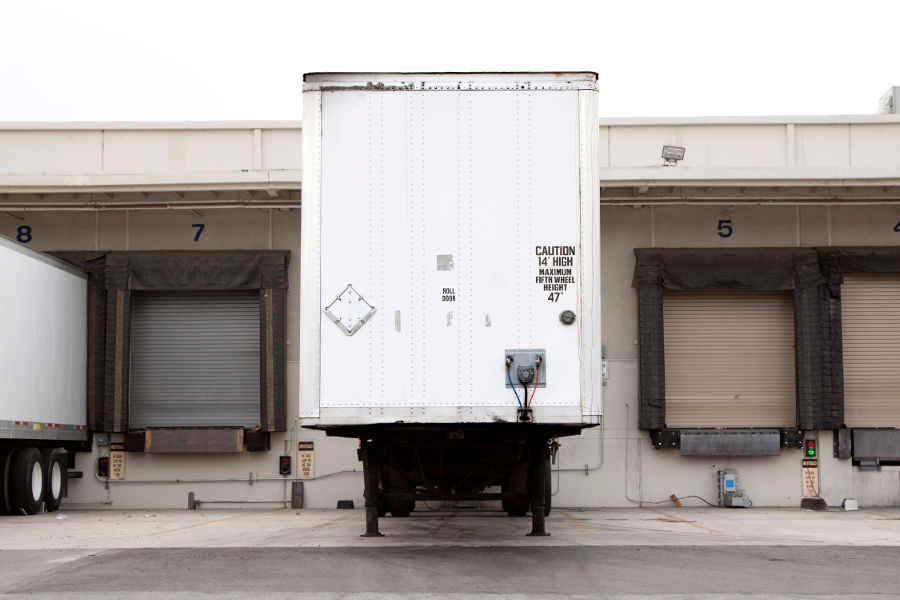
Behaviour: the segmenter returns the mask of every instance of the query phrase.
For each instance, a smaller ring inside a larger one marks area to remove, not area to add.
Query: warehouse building
[[[736,471],[740,487],[756,506],[834,505],[849,497],[866,506],[900,505],[900,276],[900,115],[850,117],[601,119],[596,156],[599,165],[601,301],[605,372],[601,425],[562,441],[552,477],[554,506],[629,506],[695,496],[716,504],[721,471]],[[223,503],[285,505],[303,481],[303,507],[330,507],[347,498],[362,506],[363,483],[354,443],[299,427],[301,353],[298,346],[303,132],[300,122],[221,122],[213,123],[0,123],[0,235],[75,263],[88,273],[88,425],[95,434],[91,452],[77,454],[75,467],[84,477],[70,480],[65,507],[170,508]],[[95,476],[99,457],[112,458],[110,478]],[[4,282],[10,290],[28,282]]]

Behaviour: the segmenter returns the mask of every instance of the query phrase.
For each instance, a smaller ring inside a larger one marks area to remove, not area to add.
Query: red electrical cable
[[[535,378],[534,387],[532,392],[531,397],[528,402],[528,408],[531,408],[532,401],[538,386],[539,380],[539,363],[535,367]]]

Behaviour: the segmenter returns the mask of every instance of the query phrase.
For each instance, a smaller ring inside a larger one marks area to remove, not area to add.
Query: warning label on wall
[[[803,459],[802,466],[802,493],[803,497],[818,497],[818,478],[817,459]]]
[[[109,480],[125,480],[125,448],[124,443],[110,443],[110,471]]]
[[[310,441],[302,441],[298,443],[297,465],[298,463],[298,476],[301,478],[309,478],[314,477],[314,442]]]

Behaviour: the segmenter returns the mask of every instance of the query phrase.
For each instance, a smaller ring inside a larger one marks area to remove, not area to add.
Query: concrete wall
[[[300,210],[256,209],[191,210],[149,210],[97,212],[40,212],[32,213],[0,212],[0,234],[15,239],[19,227],[24,224],[31,227],[32,239],[28,247],[44,251],[82,250],[215,250],[230,249],[287,250],[291,252],[288,274],[289,284],[287,310],[287,395],[288,423],[293,424],[297,417],[299,402],[297,333],[299,329],[299,246]],[[327,439],[317,432],[292,427],[285,433],[272,435],[270,452],[195,456],[128,453],[126,464],[126,479],[133,480],[214,479],[221,478],[274,478],[278,481],[243,482],[164,484],[111,483],[109,490],[94,478],[94,463],[100,450],[96,449],[93,455],[79,454],[77,468],[85,473],[84,479],[70,481],[68,506],[110,503],[114,507],[187,507],[187,493],[193,490],[199,500],[290,500],[290,488],[278,474],[278,456],[284,454],[295,455],[296,441],[315,440],[317,474],[357,467],[354,443],[338,439]],[[353,499],[359,504],[362,499],[362,476],[350,473],[306,484],[307,506],[334,507],[337,498]],[[198,242],[194,241],[196,222],[206,225]],[[122,436],[113,434],[112,442],[122,441]]]
[[[248,171],[253,170],[301,170],[300,122],[127,123],[0,123],[0,174],[8,177],[28,175],[156,175],[164,173]]]
[[[798,506],[801,498],[801,450],[784,448],[780,457],[750,458],[717,458],[681,457],[677,450],[652,450],[647,434],[637,429],[638,391],[637,296],[631,285],[635,247],[790,247],[835,244],[860,245],[900,245],[900,234],[892,230],[900,219],[900,206],[604,206],[601,213],[602,233],[603,327],[610,378],[604,391],[605,457],[602,468],[587,476],[572,471],[561,474],[558,500],[561,505],[582,505],[578,495],[584,490],[591,503],[606,506],[630,505],[634,500],[661,501],[673,493],[680,497],[697,494],[710,501],[716,501],[716,471],[725,468],[737,469],[741,485],[757,506]],[[832,431],[806,432],[819,441],[820,493],[830,505],[840,504],[842,498],[857,498],[861,505],[895,505],[900,502],[900,467],[886,466],[879,472],[861,472],[847,460],[832,459]],[[598,431],[588,431],[579,440],[563,441],[562,467],[576,467],[586,463],[597,464],[599,455]],[[719,237],[717,227],[719,219],[731,219],[734,232],[730,238]]]
[[[805,247],[835,245],[900,245],[900,234],[893,231],[900,219],[900,153],[900,117],[631,121],[601,122],[601,188],[617,190],[602,210],[602,328],[610,375],[604,390],[603,425],[563,441],[553,480],[556,506],[629,506],[642,502],[663,502],[672,494],[716,500],[716,470],[737,468],[742,486],[757,506],[799,506],[801,450],[789,449],[772,458],[686,458],[671,450],[653,450],[646,433],[637,429],[639,402],[636,292],[631,286],[635,247]],[[248,124],[105,124],[0,124],[0,234],[15,239],[21,226],[30,227],[30,247],[40,250],[171,250],[282,249],[290,251],[287,336],[288,432],[273,435],[270,452],[199,456],[127,454],[126,479],[161,483],[110,483],[108,488],[93,477],[96,454],[77,456],[84,479],[71,481],[67,506],[183,507],[191,490],[199,500],[273,501],[290,499],[290,487],[278,475],[278,455],[293,453],[297,441],[315,440],[317,475],[336,474],[305,483],[306,507],[333,507],[339,498],[362,504],[362,475],[356,457],[356,443],[295,427],[299,402],[297,353],[300,212],[296,196],[283,196],[285,208],[241,208],[247,190],[260,194],[300,189],[300,124]],[[864,505],[900,505],[900,467],[886,466],[879,472],[861,472],[847,461],[831,458],[831,431],[818,432],[821,495],[833,505],[850,496]],[[686,159],[677,167],[661,168],[661,144],[686,145]],[[742,202],[690,205],[693,201],[738,190]],[[640,205],[635,186],[668,196],[652,205]],[[180,210],[164,209],[170,200],[165,191],[187,192]],[[762,205],[798,190],[804,197],[800,202]],[[734,233],[729,239],[718,236],[719,220],[730,220]],[[192,194],[205,194],[223,208],[205,208]],[[244,481],[171,483],[175,479],[240,479]],[[852,194],[881,204],[834,201]],[[160,210],[125,210],[131,202],[158,206]],[[82,210],[54,210],[53,203],[64,203]],[[207,225],[197,243],[195,222]],[[275,480],[247,482],[250,476]]]
[[[603,328],[610,375],[605,389],[603,426],[585,431],[581,436],[562,440],[557,473],[552,477],[557,506],[629,506],[641,502],[663,502],[672,494],[716,500],[716,470],[736,468],[742,486],[757,506],[798,506],[801,498],[801,450],[786,448],[778,458],[682,458],[677,451],[652,449],[647,434],[637,429],[639,401],[636,292],[631,286],[635,247],[721,247],[806,246],[832,244],[899,244],[900,234],[892,232],[900,217],[900,206],[737,206],[607,206],[602,209]],[[32,248],[43,250],[177,250],[282,249],[291,251],[288,299],[288,423],[296,422],[299,399],[297,334],[299,306],[299,211],[270,209],[203,209],[93,212],[43,212],[24,215],[0,212],[0,234],[15,238],[17,227],[26,222],[32,229]],[[157,508],[186,506],[188,492],[194,491],[199,500],[269,501],[290,499],[290,487],[278,475],[278,455],[291,454],[299,440],[315,440],[317,475],[361,468],[355,456],[355,443],[292,426],[287,433],[273,434],[270,452],[207,456],[127,454],[127,480],[150,480],[244,478],[243,482],[195,483],[111,483],[109,489],[93,478],[94,456],[78,455],[78,466],[86,478],[71,482],[69,504]],[[900,505],[899,466],[884,466],[880,472],[861,472],[848,461],[831,458],[831,431],[812,432],[819,439],[821,495],[833,506],[846,497],[856,497],[862,505]],[[306,507],[333,507],[339,498],[362,503],[362,474],[344,473],[305,483]],[[717,222],[730,218],[735,232],[729,240],[717,236]],[[198,243],[194,241],[194,222],[207,225]],[[246,482],[251,472],[255,478],[272,478],[277,481]]]

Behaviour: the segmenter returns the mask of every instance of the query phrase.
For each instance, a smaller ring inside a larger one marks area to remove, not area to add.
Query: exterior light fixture
[[[678,161],[684,159],[685,151],[684,147],[664,145],[662,149],[662,157],[665,161],[663,166],[676,166]]]

